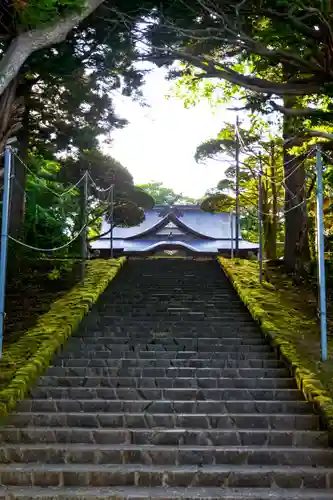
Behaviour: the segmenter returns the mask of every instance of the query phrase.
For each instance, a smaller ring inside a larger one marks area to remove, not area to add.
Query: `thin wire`
[[[24,247],[35,251],[46,252],[54,252],[65,248],[71,245],[82,233],[88,226],[88,224],[85,224],[74,238],[65,244],[59,247],[52,248],[46,249],[48,248],[40,248],[29,245],[20,241],[9,235],[9,239],[10,239],[16,243]]]
[[[278,215],[279,218],[283,218],[283,216],[294,210],[304,204],[312,198],[307,198],[298,204],[294,206],[287,210],[285,210]],[[257,206],[256,204],[252,202],[241,193],[239,195],[252,205],[256,207]],[[270,213],[262,212],[262,214],[267,216],[271,216],[274,214]]]
[[[321,153],[322,151],[322,155],[324,155],[329,161],[333,163],[333,159],[324,151],[322,149]]]
[[[98,187],[96,183],[92,177],[91,176],[89,172],[88,171],[88,176],[90,179],[93,185],[97,191],[102,192],[106,192],[111,191],[111,190],[114,185],[115,184],[111,184],[108,188],[103,189]]]
[[[255,153],[250,150],[245,144],[243,139],[236,124],[235,126],[236,132],[243,148],[250,154],[254,156],[255,158],[259,159],[259,156]],[[292,171],[285,177],[282,179],[281,184],[298,170],[301,166],[306,160],[313,152],[314,151],[310,150],[300,163],[297,164],[296,168]],[[296,157],[294,157],[289,160],[288,161],[283,163],[284,167],[290,163],[294,162],[295,161],[303,155],[299,155]],[[281,182],[275,182],[276,185],[280,183]]]
[[[81,178],[73,185],[68,189],[65,191],[61,193],[59,193],[53,190],[46,184],[44,186],[47,190],[56,196],[60,198],[64,197],[66,195],[78,187],[83,180],[85,179],[86,173],[86,171]],[[21,159],[14,151],[14,155],[32,176],[33,175],[37,180],[47,180],[43,178],[34,173]]]

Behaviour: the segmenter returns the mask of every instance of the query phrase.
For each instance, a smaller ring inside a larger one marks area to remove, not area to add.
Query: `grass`
[[[293,286],[291,279],[285,274],[281,268],[269,269],[269,282],[265,281],[260,286],[258,263],[254,261],[224,259],[221,256],[218,260],[253,317],[260,325],[264,333],[269,336],[271,340],[288,364],[306,398],[312,401],[322,413],[333,436],[333,341],[329,336],[328,345],[328,361],[321,362],[320,341],[320,329],[317,314],[317,303],[314,288],[304,285],[297,287]]]

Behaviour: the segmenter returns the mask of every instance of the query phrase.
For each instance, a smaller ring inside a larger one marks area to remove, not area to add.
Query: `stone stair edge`
[[[332,491],[324,490],[304,490],[267,489],[257,488],[255,491],[244,488],[240,491],[239,489],[231,489],[221,491],[221,488],[206,488],[188,487],[167,489],[155,487],[147,488],[120,487],[110,488],[61,487],[57,488],[50,487],[46,488],[32,487],[28,493],[26,488],[14,487],[0,487],[0,500],[8,500],[7,495],[13,494],[17,498],[32,500],[35,498],[56,500],[54,499],[67,500],[71,498],[81,500],[121,500],[125,499],[140,500],[153,500],[157,499],[168,500],[190,500],[194,499],[201,500],[207,499],[208,500],[332,500]]]

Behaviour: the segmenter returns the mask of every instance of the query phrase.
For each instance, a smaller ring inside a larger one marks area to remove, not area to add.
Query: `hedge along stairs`
[[[333,500],[333,452],[328,446],[328,434],[320,430],[319,418],[297,389],[295,382],[273,352],[215,262],[164,260],[128,262],[118,279],[110,286],[63,350],[54,359],[53,364],[31,392],[31,398],[19,403],[17,410],[1,430],[0,498],[60,500],[143,499],[305,500]]]

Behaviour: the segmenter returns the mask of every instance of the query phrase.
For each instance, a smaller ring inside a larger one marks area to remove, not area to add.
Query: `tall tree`
[[[139,184],[138,186],[152,197],[157,205],[180,204],[197,204],[199,200],[186,196],[181,193],[177,193],[171,188],[164,186],[162,182],[152,181],[145,184]]]
[[[286,231],[285,262],[291,269],[302,268],[309,257],[307,234],[307,215],[305,189],[301,189],[305,182],[305,172],[301,156],[298,160],[291,154],[290,147],[294,139],[302,141],[325,136],[329,139],[324,148],[333,148],[333,134],[324,134],[320,127],[332,118],[332,101],[333,93],[331,85],[332,59],[332,29],[333,17],[330,2],[314,1],[310,0],[290,2],[271,0],[226,1],[214,2],[210,0],[195,0],[185,3],[163,3],[164,9],[157,9],[154,20],[147,28],[147,36],[152,44],[146,57],[162,65],[178,59],[185,63],[183,70],[174,74],[192,74],[192,84],[201,79],[213,78],[226,81],[229,94],[242,87],[249,109],[259,105],[261,109],[276,110],[284,114],[285,164],[285,174],[287,189],[285,204],[286,208]],[[309,127],[309,118],[316,127]]]
[[[27,162],[28,148],[48,159],[55,159],[59,152],[73,154],[76,150],[97,148],[99,134],[107,134],[115,127],[122,127],[126,122],[115,115],[112,104],[112,91],[116,89],[127,94],[137,90],[141,83],[142,74],[133,67],[135,56],[135,48],[128,29],[121,24],[110,31],[111,15],[106,19],[102,12],[95,12],[78,27],[74,28],[65,41],[54,47],[36,52],[24,63],[15,79],[0,100],[1,113],[0,148],[9,135],[18,132],[19,154],[22,160]],[[12,195],[12,204],[11,233],[15,234],[22,225],[24,210],[23,188],[25,184],[25,172],[21,162],[16,162],[15,167],[16,180],[21,189],[15,184]],[[12,27],[14,32],[19,27]]]
[[[241,154],[239,184],[240,188],[239,193],[241,213],[242,213],[241,226],[247,228],[258,227],[258,187],[260,171],[259,161],[261,162],[262,172],[263,225],[264,233],[264,254],[267,259],[275,260],[277,255],[276,246],[280,225],[279,218],[282,214],[281,203],[284,192],[283,179],[282,146],[280,138],[269,138],[266,131],[254,120],[254,126],[248,130],[240,128],[238,132],[241,138],[240,145]],[[209,158],[217,158],[230,165],[225,171],[225,176],[219,183],[216,190],[208,194],[202,205],[204,209],[214,211],[229,211],[235,209],[236,182],[235,153],[236,147],[235,127],[228,123],[219,133],[217,137],[201,143],[197,148],[195,157],[197,161],[203,161]]]
[[[127,226],[135,225],[144,219],[144,210],[153,206],[152,198],[134,185],[132,176],[120,163],[98,151],[85,151],[76,159],[68,158],[61,163],[47,160],[31,155],[28,160],[29,168],[27,187],[27,200],[25,226],[25,241],[30,245],[40,248],[52,248],[60,246],[74,237],[83,225],[80,215],[80,193],[83,183],[73,187],[76,182],[85,172],[89,173],[88,186],[89,194],[86,209],[88,217],[89,239],[94,238],[99,234],[101,219],[109,214],[111,209],[110,191],[111,183],[114,187],[114,204],[115,224]],[[78,239],[74,244],[64,249],[64,253],[77,252],[80,244]]]

